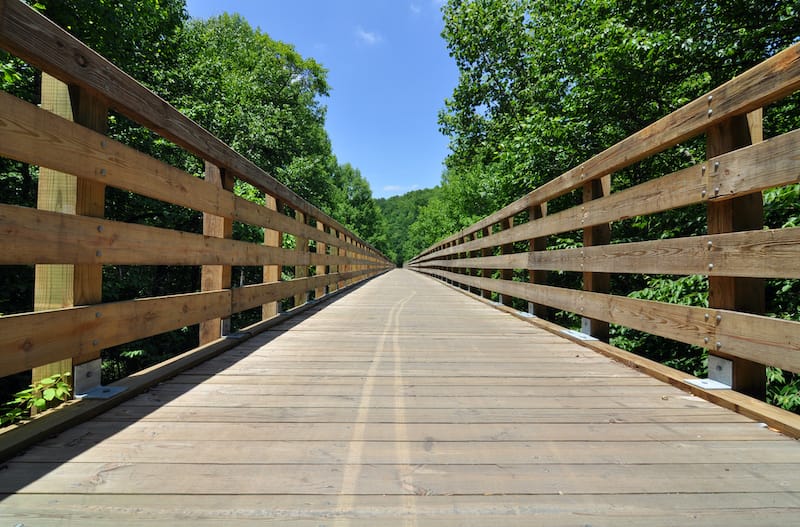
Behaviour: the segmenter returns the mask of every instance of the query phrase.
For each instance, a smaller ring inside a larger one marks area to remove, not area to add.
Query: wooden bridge
[[[91,393],[97,394],[0,432],[0,523],[13,525],[264,525],[791,525],[800,514],[800,417],[762,402],[766,366],[800,372],[800,323],[765,313],[765,279],[800,279],[800,228],[763,229],[761,191],[800,182],[800,130],[763,139],[760,110],[800,89],[800,46],[791,47],[465,230],[425,250],[404,269],[395,269],[379,252],[239,155],[88,48],[17,0],[0,0],[0,47],[43,71],[41,107],[0,92],[0,156],[41,167],[37,208],[0,204],[0,265],[36,265],[34,311],[0,317],[0,376],[32,370],[34,377],[75,367],[77,383],[86,386],[97,377],[102,349],[199,323],[200,347]],[[103,265],[170,265],[203,272],[201,290],[168,296],[103,302]],[[726,388],[623,351],[606,343],[610,322],[697,346],[710,356],[710,371]],[[204,215],[202,235],[103,219],[106,185],[173,204]],[[709,276],[709,306],[682,306],[610,294],[611,273]],[[613,243],[610,223],[694,204],[708,208],[707,236]],[[104,135],[109,107],[204,160],[203,179],[179,170]],[[708,160],[671,174],[654,174],[637,186],[615,189],[611,174],[701,135],[707,138]],[[263,266],[263,282],[235,287],[230,278],[232,266]],[[264,229],[263,245],[231,239],[234,220]],[[552,248],[547,236],[581,229],[585,244],[575,249]],[[582,334],[548,321],[554,308],[584,317]],[[231,192],[237,178],[264,192],[264,205],[248,202]],[[558,287],[546,272],[580,273],[583,290]],[[262,321],[230,331],[231,315],[256,308]],[[556,211],[547,204],[573,192],[581,204]],[[282,237],[294,238],[294,249],[283,248]]]

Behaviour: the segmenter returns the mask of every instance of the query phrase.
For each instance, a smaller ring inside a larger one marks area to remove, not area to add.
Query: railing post
[[[320,241],[317,241],[316,246],[316,251],[318,255],[327,255],[327,249],[326,244]],[[315,275],[319,276],[328,274],[327,266],[324,264],[317,264],[315,267]],[[315,298],[320,298],[327,294],[327,286],[320,286],[315,291]],[[317,220],[316,225],[317,229],[325,233],[325,227],[323,223]]]
[[[583,242],[584,247],[610,244],[611,234],[610,223],[583,228]],[[583,186],[583,202],[585,203],[611,194],[611,174],[589,182]],[[610,292],[610,273],[583,272],[583,290],[588,291],[606,293]],[[582,332],[607,342],[609,338],[609,322],[582,317]]]
[[[491,269],[484,268],[480,270],[482,278],[489,279],[491,278],[493,270]],[[493,252],[493,247],[484,247],[481,251],[481,255],[484,257],[492,256]],[[491,235],[491,227],[486,227],[481,230],[482,235],[482,239]],[[491,298],[491,291],[486,289],[481,289],[481,296],[484,298]]]
[[[502,231],[514,228],[514,216],[508,218],[500,223]],[[501,279],[510,281],[513,280],[513,269],[501,269]],[[501,245],[501,255],[513,254],[513,243],[508,244]],[[512,297],[501,294],[499,299],[502,304],[506,306],[512,306]]]
[[[301,253],[308,253],[308,239],[298,236],[295,236],[296,245],[295,250]],[[308,265],[295,265],[295,279],[306,278],[308,275]],[[307,302],[308,298],[308,291],[299,293],[294,296],[294,307],[297,307]],[[305,225],[307,224],[305,215],[300,211],[296,211],[296,220]]]
[[[346,238],[344,233],[337,231],[337,236],[341,241],[341,242],[338,248],[338,256],[346,258],[347,254],[345,243]],[[338,272],[342,274],[348,272],[349,268],[348,264],[342,264],[337,267]],[[337,289],[341,289],[347,285],[344,280],[340,279],[337,285]]]
[[[203,265],[201,272],[201,291],[213,291],[231,288],[231,265]],[[203,233],[207,236],[221,238],[232,238],[233,222],[232,218],[222,217],[207,213],[203,213]],[[204,345],[214,341],[230,333],[230,318],[216,318],[205,321],[200,324],[200,345]],[[225,190],[232,191],[234,187],[235,179],[217,166],[207,161],[205,165],[205,181],[209,184],[214,185]]]
[[[63,265],[62,264],[35,265],[34,307],[36,311],[102,302],[102,264]],[[105,185],[41,167],[38,186],[38,209],[94,217],[103,217],[105,205]],[[42,108],[104,134],[107,128],[107,107],[77,87],[71,87],[42,72],[41,99]],[[103,342],[96,342],[94,349],[82,351],[74,366],[86,365],[72,378],[76,393],[83,393],[101,384],[101,371],[100,358]],[[51,375],[72,372],[73,359],[67,359],[32,369],[32,382],[36,382]]]
[[[547,306],[533,302],[528,302],[528,312],[546,320],[550,314]],[[529,222],[535,221],[544,217],[547,215],[547,202],[529,208]],[[547,236],[529,239],[529,251],[533,253],[537,251],[546,251],[548,240]],[[529,273],[529,282],[536,284],[547,284],[548,274],[547,270],[531,270]]]
[[[763,228],[763,201],[761,191],[728,200],[709,200],[707,209],[708,219],[708,233],[713,234],[747,230],[759,230]],[[727,309],[762,315],[765,309],[765,288],[764,279],[752,278],[709,276],[709,307]],[[711,158],[763,140],[762,113],[761,108],[748,115],[737,116],[709,129],[707,133],[707,158]],[[764,365],[748,360],[726,355],[725,350],[714,347],[709,351],[709,357],[715,356],[732,361],[732,379],[727,379],[735,390],[763,400],[766,396],[766,370]],[[709,366],[709,377],[714,379],[717,372]],[[709,166],[706,171],[712,175],[717,168]]]
[[[280,281],[281,275],[281,265],[272,264],[263,266],[263,283],[271,283]],[[271,247],[281,247],[282,232],[264,228],[264,240],[263,245]],[[278,302],[275,301],[262,305],[262,319],[268,319],[278,315]],[[273,211],[278,211],[279,207],[276,198],[268,194],[265,194],[265,207]]]

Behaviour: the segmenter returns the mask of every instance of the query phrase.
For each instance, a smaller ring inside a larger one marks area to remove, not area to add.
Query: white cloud
[[[411,4],[410,5],[410,9],[413,14],[418,15],[420,14],[422,10],[420,6],[417,4],[413,3]]]
[[[358,26],[356,30],[356,36],[363,42],[368,45],[373,45],[377,44],[382,41],[382,37],[376,32],[372,32],[364,30],[361,26]]]

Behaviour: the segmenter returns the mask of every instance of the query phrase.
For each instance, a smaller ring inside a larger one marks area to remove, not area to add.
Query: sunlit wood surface
[[[0,525],[283,525],[573,525],[792,525],[800,521],[800,444],[752,421],[662,383],[410,271],[395,270],[303,316],[291,320],[97,418],[49,440],[0,467]]]

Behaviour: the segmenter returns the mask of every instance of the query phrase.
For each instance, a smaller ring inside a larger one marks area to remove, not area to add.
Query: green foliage
[[[49,408],[53,408],[70,399],[71,395],[70,373],[66,372],[45,378],[16,393],[13,399],[5,403],[0,411],[0,426],[7,426],[29,417],[33,409],[40,412]]]
[[[335,189],[335,204],[332,211],[334,217],[360,237],[384,253],[387,249],[386,220],[372,195],[368,181],[362,177],[359,170],[347,163],[342,165],[338,165],[334,171],[333,182]]]
[[[397,266],[401,266],[433,242],[426,243],[430,238],[412,240],[409,232],[411,225],[415,223],[421,211],[435,195],[438,189],[423,189],[410,192],[400,196],[396,196],[376,200],[377,205],[381,211],[385,219],[387,227],[387,245],[385,253]]]

